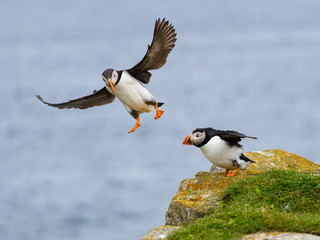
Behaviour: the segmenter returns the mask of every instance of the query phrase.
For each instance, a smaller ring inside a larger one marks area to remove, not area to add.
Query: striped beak
[[[184,139],[183,144],[186,145],[193,145],[193,141],[191,137],[193,135],[191,134],[189,135]]]

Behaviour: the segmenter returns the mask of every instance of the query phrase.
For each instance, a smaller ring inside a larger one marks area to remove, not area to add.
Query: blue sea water
[[[100,0],[86,1],[16,1],[2,0],[0,4],[0,73],[1,77],[0,104],[0,239],[21,240],[67,240],[138,239],[153,227],[164,223],[164,214],[182,179],[192,177],[199,171],[209,171],[210,164],[197,148],[182,145],[183,138],[197,127],[212,127],[222,129],[232,129],[259,138],[243,140],[245,151],[279,148],[302,156],[319,164],[320,104],[320,2],[315,0],[305,1],[293,0],[275,1],[232,0],[226,1],[104,1]],[[126,134],[136,123],[118,100],[109,105],[86,110],[61,110],[48,107],[35,98],[37,93],[50,102],[60,102],[86,95],[103,86],[101,74],[106,68],[127,69],[140,61],[151,42],[155,18],[167,17],[176,28],[178,40],[164,68],[152,72],[153,76],[147,87],[158,101],[165,101],[163,118],[154,121],[154,113],[140,115],[142,126],[133,134]]]

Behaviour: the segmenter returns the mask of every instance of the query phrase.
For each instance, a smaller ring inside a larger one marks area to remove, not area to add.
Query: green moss
[[[308,173],[297,173],[296,171],[276,170],[272,170],[253,177],[243,179],[237,182],[231,183],[225,190],[219,207],[213,212],[191,224],[184,227],[170,235],[167,239],[240,239],[243,234],[261,231],[267,232],[271,231],[300,232],[320,235],[320,176],[316,176]]]

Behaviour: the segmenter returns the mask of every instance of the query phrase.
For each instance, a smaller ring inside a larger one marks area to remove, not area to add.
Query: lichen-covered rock
[[[267,171],[273,168],[289,170],[296,170],[302,172],[311,172],[316,173],[316,172],[320,173],[320,165],[317,164],[302,157],[292,153],[277,149],[271,149],[273,150],[258,151],[254,151],[246,153],[245,154],[247,157],[256,162],[248,165],[247,171],[240,171],[236,174],[238,175],[242,173],[248,175],[258,174],[262,172]],[[213,173],[218,172],[225,171],[225,169],[217,167],[213,165],[209,171]]]
[[[166,225],[176,225],[178,226],[192,221],[197,218],[202,217],[208,212],[214,208],[219,200],[221,192],[226,183],[230,182],[234,178],[226,178],[223,174],[219,173],[200,172],[196,174],[195,178],[187,179],[183,180],[180,185],[179,190],[173,198],[166,213]]]
[[[285,233],[277,232],[273,232],[271,233],[262,233],[250,234],[243,237],[242,240],[320,240],[320,237],[315,235],[300,233]]]
[[[300,172],[305,172],[320,173],[320,165],[315,163],[295,154],[287,152],[282,150],[276,149],[271,150],[247,152],[245,155],[257,163],[254,164],[250,164],[245,174],[258,174],[264,171],[271,170],[269,169],[275,168],[289,170],[296,170]]]
[[[166,239],[166,238],[169,234],[175,230],[179,229],[179,227],[177,226],[171,226],[165,225],[167,226],[159,226],[155,228],[154,228],[148,232],[145,236],[144,236],[139,240],[159,240]]]
[[[248,166],[247,170],[240,171],[233,177],[225,177],[221,169],[212,173],[208,172],[200,172],[195,175],[195,178],[186,179],[181,182],[179,189],[175,196],[173,198],[166,213],[166,225],[172,225],[179,226],[183,224],[192,222],[196,218],[201,217],[216,207],[219,202],[224,186],[232,181],[236,181],[240,178],[247,177],[251,175],[255,175],[274,168],[290,170],[294,169],[298,171],[305,172],[320,173],[320,165],[314,163],[297,155],[280,150],[274,149],[275,150],[270,150],[246,153],[245,155],[256,162]]]

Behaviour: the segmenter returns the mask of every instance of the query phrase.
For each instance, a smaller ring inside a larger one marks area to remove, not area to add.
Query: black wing
[[[249,138],[256,139],[258,138],[254,137],[247,136],[243,134],[236,131],[230,130],[225,131],[217,130],[217,135],[221,137],[221,139],[225,140],[231,146],[236,146],[241,147],[243,146],[238,143],[241,141],[241,138]]]
[[[254,163],[256,162],[252,160],[247,157],[243,154],[241,154],[240,157],[240,159],[244,160],[246,162],[250,162]]]
[[[230,130],[226,130],[228,131],[219,131],[222,133],[218,134],[221,136],[219,137],[226,138],[247,138],[258,139],[255,137],[253,137],[245,135],[236,131]]]
[[[169,22],[164,19],[160,22],[160,18],[156,20],[155,25],[153,38],[151,46],[149,44],[148,49],[145,55],[141,61],[132,68],[127,71],[134,77],[142,82],[146,84],[150,81],[151,75],[148,71],[150,70],[157,69],[161,68],[166,62],[168,55],[175,46],[176,39],[176,35],[174,27]]]
[[[86,109],[91,107],[104,105],[113,102],[115,98],[115,96],[108,92],[108,90],[104,87],[98,91],[94,91],[93,94],[88,95],[77,99],[71,100],[67,102],[55,104],[49,103],[43,100],[40,96],[41,95],[36,95],[37,98],[44,103],[52,107],[56,107],[60,109],[69,108],[67,109],[73,108],[82,109]]]

